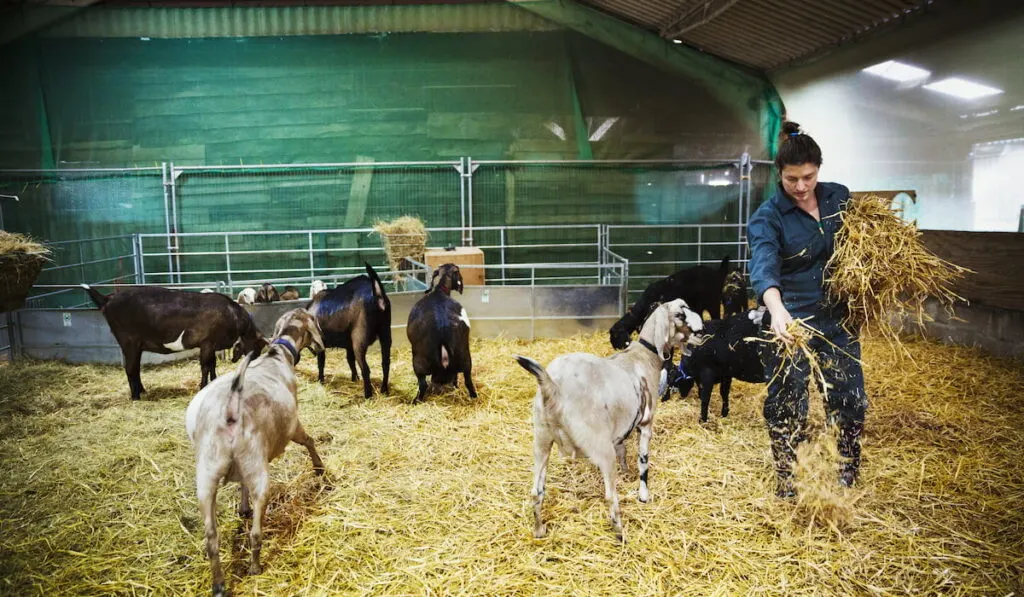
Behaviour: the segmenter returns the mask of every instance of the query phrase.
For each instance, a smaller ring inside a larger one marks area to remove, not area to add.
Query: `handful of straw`
[[[904,221],[892,207],[889,199],[869,194],[861,199],[850,201],[846,210],[842,212],[843,226],[836,236],[834,253],[825,269],[830,273],[826,287],[831,300],[848,303],[849,313],[843,324],[852,331],[866,325],[895,346],[900,346],[899,328],[904,320],[912,321],[920,327],[932,319],[925,313],[924,302],[929,297],[935,297],[952,318],[954,303],[965,300],[952,289],[952,284],[970,270],[941,259],[926,248],[915,224]],[[893,320],[901,322],[894,326]]]
[[[792,366],[802,358],[807,360],[811,375],[820,382],[823,391],[827,395],[828,388],[821,364],[816,353],[810,345],[812,339],[818,337],[829,342],[818,330],[805,323],[814,317],[793,319],[787,326],[787,331],[794,340],[788,342],[778,335],[774,335],[769,338],[752,337],[746,340],[764,342],[774,344],[776,352],[781,356],[778,367],[768,385],[774,382],[777,377],[787,375],[792,370]]]
[[[374,226],[374,230],[381,236],[391,271],[396,271],[409,268],[402,259],[408,256],[422,263],[424,257],[428,234],[423,222],[418,218],[410,216],[403,216],[389,222],[385,221],[378,221]],[[395,274],[394,279],[395,285],[404,283],[405,276],[401,274]]]

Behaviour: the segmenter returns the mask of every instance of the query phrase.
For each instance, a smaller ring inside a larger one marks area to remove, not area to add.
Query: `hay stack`
[[[23,306],[29,290],[36,279],[44,263],[49,260],[50,250],[25,235],[0,231],[0,310],[7,312],[18,309]]]
[[[935,297],[952,317],[954,303],[965,300],[952,289],[953,282],[972,271],[939,258],[926,248],[915,224],[904,221],[892,207],[889,199],[876,195],[868,195],[852,202],[842,215],[844,225],[836,237],[835,251],[827,266],[830,276],[827,281],[827,291],[834,300],[845,301],[849,306],[850,312],[844,324],[851,330],[865,326],[878,333],[893,346],[900,346],[899,329],[903,321],[914,322],[920,327],[931,318],[925,313],[924,302],[929,297]]]
[[[410,269],[404,258],[409,257],[423,263],[428,234],[423,222],[418,218],[411,216],[403,216],[389,222],[379,221],[374,226],[374,230],[382,237],[384,249],[388,259],[390,269],[394,271]],[[394,281],[396,285],[404,285],[405,275],[395,274]]]

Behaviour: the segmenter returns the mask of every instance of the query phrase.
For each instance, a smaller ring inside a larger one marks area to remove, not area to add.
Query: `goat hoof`
[[[535,527],[533,534],[535,538],[543,538],[547,536],[547,528],[546,523]]]
[[[251,519],[253,514],[253,509],[239,509],[238,512],[239,517],[246,519]]]
[[[215,584],[212,589],[212,593],[214,597],[224,597],[227,595],[224,584]]]
[[[249,575],[258,575],[262,573],[262,566],[258,563],[252,563],[249,568]]]

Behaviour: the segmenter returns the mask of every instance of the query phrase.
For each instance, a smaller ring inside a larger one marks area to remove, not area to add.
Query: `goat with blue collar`
[[[214,595],[225,595],[224,576],[220,563],[216,517],[216,494],[221,481],[236,481],[242,484],[239,514],[253,516],[250,536],[252,557],[249,574],[259,574],[263,519],[269,495],[269,463],[282,454],[289,442],[299,443],[309,451],[315,473],[322,474],[325,469],[311,437],[307,435],[297,416],[297,388],[294,370],[302,350],[308,348],[318,355],[324,351],[324,343],[316,318],[304,309],[294,309],[284,314],[276,323],[274,337],[265,355],[257,348],[245,358],[235,375],[219,377],[197,393],[186,411],[186,431],[195,448],[197,497],[205,526],[206,552],[211,564]]]

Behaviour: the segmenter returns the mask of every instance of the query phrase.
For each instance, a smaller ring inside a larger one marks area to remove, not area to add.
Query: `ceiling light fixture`
[[[971,100],[997,94],[1003,93],[1003,90],[971,81],[957,77],[952,77],[922,86],[926,89],[955,97],[960,99]]]
[[[889,60],[863,69],[864,72],[885,78],[891,80],[901,82],[907,82],[926,78],[931,74],[928,70],[893,60]]]

